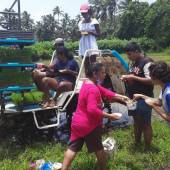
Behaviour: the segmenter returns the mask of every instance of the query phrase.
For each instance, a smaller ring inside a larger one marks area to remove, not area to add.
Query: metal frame
[[[60,107],[56,106],[52,108],[46,108],[44,109],[40,107],[34,109],[30,109],[16,110],[17,109],[10,107],[12,108],[7,108],[5,109],[5,113],[3,114],[14,114],[16,115],[21,114],[32,113],[34,120],[34,122],[37,128],[40,129],[46,129],[54,127],[58,127],[60,123],[60,119],[61,111],[60,113],[59,108]],[[36,112],[40,111],[44,110],[42,111],[46,110],[48,113],[48,110],[54,110],[57,118],[57,122],[51,124],[45,125],[39,125],[38,118],[37,120]],[[3,116],[2,114],[1,116]]]
[[[84,57],[83,57],[81,65],[78,76],[77,77],[74,89],[68,100],[65,104],[63,108],[58,111],[62,111],[60,112],[65,111],[68,105],[74,96],[77,92],[79,83],[81,79],[81,75],[84,68],[85,59],[86,57],[91,55],[92,53],[95,54],[93,53],[100,55],[98,56],[102,56],[102,54],[108,54],[108,53],[114,56],[115,58],[115,56],[113,55],[115,51],[113,50],[114,51],[110,50],[103,50],[89,49],[91,50],[86,50]],[[126,71],[125,65],[124,67],[124,63],[120,60],[121,59],[116,57],[121,63],[125,69]]]
[[[60,111],[62,112],[62,111],[66,110],[67,107],[70,102],[74,96],[77,92],[78,85],[81,78],[81,75],[84,67],[85,59],[87,56],[91,56],[89,54],[93,52],[98,53],[100,56],[101,54],[101,50],[98,50],[92,49],[90,50],[86,50],[85,54],[82,61],[78,76],[77,77],[74,89],[70,97],[64,106]]]
[[[81,82],[84,78],[81,77],[81,76],[83,72],[85,60],[86,57],[91,55],[93,53],[98,54],[100,57],[103,54],[108,54],[106,53],[112,54],[112,51],[110,50],[87,50],[83,59],[82,60],[80,68],[79,73],[76,80],[75,86],[73,91],[65,92],[59,96],[59,99],[58,106],[56,106],[52,108],[47,108],[45,109],[39,108],[27,110],[23,110],[20,112],[25,113],[31,112],[33,115],[34,120],[35,124],[38,129],[45,129],[53,127],[58,127],[60,123],[60,116],[63,111],[65,111],[70,102],[74,96],[80,89],[79,89],[80,87],[79,86]],[[57,122],[52,124],[41,126],[39,124],[36,116],[36,112],[42,110],[49,110],[51,109],[55,110],[55,111],[57,118]],[[9,111],[7,112],[15,113],[18,111],[14,110],[6,109]],[[65,105],[64,103],[66,99],[69,95],[69,99],[66,101]]]
[[[13,4],[11,6],[8,10],[8,12],[4,11],[0,12],[0,14],[7,14],[8,16],[8,22],[6,23],[1,22],[0,25],[2,25],[6,24],[8,28],[8,30],[12,30],[11,19],[12,16],[17,16],[18,18],[17,26],[17,30],[21,30],[21,11],[20,4],[20,0],[14,0]],[[17,10],[18,8],[17,12],[12,12],[13,7],[17,4]]]
[[[33,116],[35,124],[38,129],[45,129],[53,127],[58,127],[60,123],[60,113],[57,108],[56,110],[55,108],[55,111],[57,119],[57,123],[47,125],[41,126],[39,125],[37,120],[36,113],[35,111],[32,111]]]

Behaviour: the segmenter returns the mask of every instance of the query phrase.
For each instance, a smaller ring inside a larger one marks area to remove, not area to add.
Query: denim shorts
[[[146,104],[144,100],[142,99],[137,101],[137,106],[136,110],[129,110],[128,115],[131,116],[135,116],[135,115],[139,116],[144,123],[149,123],[150,125],[151,121],[151,116],[152,108]]]

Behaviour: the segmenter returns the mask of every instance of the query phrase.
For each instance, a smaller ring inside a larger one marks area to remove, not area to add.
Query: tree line
[[[147,2],[139,2],[139,0],[88,0],[91,5],[93,13],[93,17],[97,18],[100,23],[101,35],[98,39],[111,39],[116,38],[129,40],[135,38],[147,37],[156,41],[161,47],[165,47],[170,45],[170,0],[156,0],[154,3],[150,4]],[[50,14],[42,16],[40,21],[36,22],[32,19],[30,14],[26,11],[23,12],[21,18],[21,24],[22,30],[27,31],[31,30],[35,32],[36,39],[39,41],[50,41],[58,37],[62,37],[66,40],[70,40],[75,41],[79,39],[78,24],[81,18],[80,13],[73,19],[58,6],[56,6]],[[0,22],[3,21],[3,22],[7,20],[7,16],[5,15],[0,18]],[[12,18],[13,23],[17,22],[17,18]]]

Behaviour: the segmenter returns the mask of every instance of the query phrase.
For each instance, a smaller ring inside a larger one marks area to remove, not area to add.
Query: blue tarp
[[[112,55],[118,59],[121,63],[127,72],[129,71],[129,67],[128,64],[118,52],[114,50],[112,50]]]
[[[3,68],[3,69],[6,68],[36,68],[37,65],[35,64],[28,64],[14,63],[3,63],[5,64],[0,64],[0,69]]]
[[[34,89],[36,89],[36,87],[34,86],[9,86],[5,88],[0,88],[0,92],[14,91],[26,91]]]
[[[7,45],[31,45],[35,43],[36,42],[33,38],[33,40],[22,40],[15,38],[7,38],[5,39],[0,39],[0,46]]]

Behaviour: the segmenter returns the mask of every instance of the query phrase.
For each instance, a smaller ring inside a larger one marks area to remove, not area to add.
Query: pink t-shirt
[[[97,127],[101,125],[102,125],[103,112],[102,109],[102,98],[106,98],[109,100],[113,99],[113,97],[117,94],[104,88],[99,85],[97,85],[90,83],[84,82],[82,86],[79,94],[78,103],[76,111],[73,116],[72,120],[71,129],[71,136],[70,141],[73,141],[77,139],[85,136],[95,129]]]

